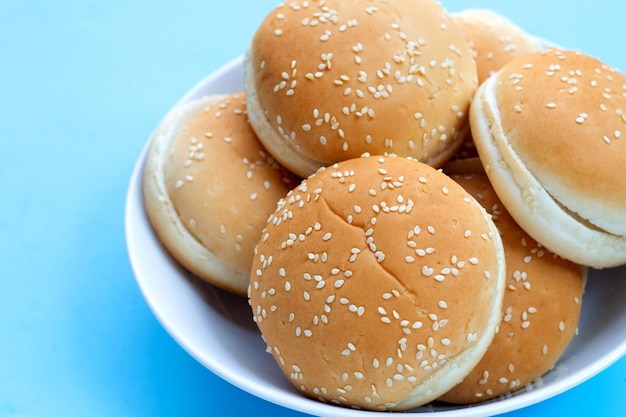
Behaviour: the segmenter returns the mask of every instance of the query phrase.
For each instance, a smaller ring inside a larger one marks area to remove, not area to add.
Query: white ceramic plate
[[[331,416],[352,416],[379,415],[379,413],[340,408],[305,398],[289,383],[265,349],[265,345],[252,319],[246,299],[232,295],[206,284],[183,270],[167,253],[158,241],[145,214],[142,190],[142,174],[146,149],[145,147],[136,164],[128,189],[125,218],[127,248],[137,282],[147,302],[162,325],[182,347],[207,368],[227,381],[250,393],[273,403],[308,414]],[[514,394],[469,407],[434,404],[414,409],[410,413],[435,412],[442,416],[483,416],[500,414],[533,404],[563,392],[590,378],[626,354],[626,303],[623,299],[626,289],[626,267],[598,271],[591,271],[586,293],[584,297],[579,332],[556,367],[538,382]],[[203,80],[183,97],[182,101],[208,94],[239,92],[243,90],[242,60],[238,58]]]

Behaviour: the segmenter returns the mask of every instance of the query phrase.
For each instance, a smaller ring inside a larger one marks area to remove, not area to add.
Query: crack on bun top
[[[320,170],[289,193],[271,216],[258,244],[252,268],[249,295],[252,312],[270,352],[292,384],[312,398],[347,406],[380,410],[411,408],[433,400],[455,385],[478,361],[490,342],[500,317],[500,306],[504,285],[504,263],[500,238],[490,218],[469,194],[443,173],[415,160],[390,156],[368,156],[341,162]]]

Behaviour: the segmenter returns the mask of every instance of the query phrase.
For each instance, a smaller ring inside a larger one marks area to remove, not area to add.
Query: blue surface
[[[0,215],[0,416],[117,416],[301,415],[254,397],[222,381],[189,356],[165,332],[149,310],[136,285],[127,258],[123,229],[125,193],[132,168],[146,139],[169,107],[200,79],[234,57],[242,54],[258,23],[275,4],[275,0],[228,2],[182,0],[160,3],[138,0],[99,0],[35,2],[4,0],[0,1],[0,189],[2,193]],[[441,1],[450,11],[469,6],[494,8],[532,32],[566,46],[576,47],[626,71],[625,34],[622,18],[626,11],[626,2],[597,2],[592,5],[568,1]],[[558,397],[505,416],[574,415],[623,416],[626,393],[626,359],[622,359],[594,378]]]

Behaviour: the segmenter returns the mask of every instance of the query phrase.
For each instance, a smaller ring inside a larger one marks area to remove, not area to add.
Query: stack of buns
[[[521,389],[556,365],[577,330],[588,269],[626,265],[626,177],[620,174],[626,163],[626,76],[585,53],[552,47],[493,11],[472,9],[450,14],[435,0],[400,0],[367,3],[330,0],[317,2],[288,2],[274,8],[259,25],[244,56],[243,92],[192,99],[175,107],[163,120],[150,142],[144,173],[145,208],[158,238],[180,265],[213,285],[248,298],[252,316],[277,366],[303,395],[336,405],[371,410],[406,410],[435,400],[469,405]]]

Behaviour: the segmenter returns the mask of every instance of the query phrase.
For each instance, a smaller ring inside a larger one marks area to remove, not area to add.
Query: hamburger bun
[[[534,36],[528,33],[509,19],[490,9],[476,9],[472,8],[449,14],[452,19],[461,31],[468,42],[476,63],[479,85],[508,62],[520,56],[542,50],[544,43]],[[479,163],[478,156],[470,130],[466,136],[461,146],[450,161],[443,167],[446,172],[455,173],[467,172],[468,165]]]
[[[277,203],[299,180],[279,166],[264,149],[247,123],[245,99],[243,94],[208,96],[175,107],[161,122],[150,143],[144,173],[144,192],[146,211],[158,237],[171,255],[187,269],[199,277],[221,288],[240,295],[246,295],[249,282],[249,273],[254,249],[268,216],[275,208]]]
[[[503,300],[503,318],[492,343],[480,362],[462,382],[439,399],[447,402],[461,404],[469,404],[490,399],[523,388],[543,375],[555,365],[576,333],[580,315],[584,286],[587,274],[587,268],[566,260],[548,251],[524,232],[503,207],[485,175],[457,175],[452,177],[480,202],[491,215],[502,237],[506,262],[506,288]]]
[[[488,77],[514,58],[542,50],[543,46],[541,41],[527,32],[509,19],[490,9],[466,9],[455,13],[451,13],[450,16],[467,40],[476,63],[479,84],[485,81]]]
[[[473,369],[488,348],[500,319],[505,269],[502,244],[496,228],[484,209],[465,190],[443,173],[425,164],[402,157],[367,156],[341,162],[320,170],[289,193],[270,217],[257,247],[252,267],[249,300],[254,318],[273,357],[290,382],[308,397],[348,407],[377,410],[404,410],[427,403],[448,391]]]
[[[433,0],[399,0],[371,5],[356,1],[329,0],[324,2],[308,2],[302,6],[286,2],[269,13],[254,34],[244,60],[245,84],[250,122],[263,144],[285,167],[304,177],[331,163],[358,157],[363,153],[378,154],[392,153],[416,158],[437,168],[453,155],[468,129],[467,114],[471,98],[477,86],[476,68],[466,41],[439,3]]]
[[[626,78],[621,73],[598,60],[580,52],[551,49],[527,55],[511,61],[481,85],[471,106],[471,129],[479,155],[496,193],[513,218],[536,240],[553,252],[574,262],[598,268],[626,264],[626,175],[622,175],[626,162]]]

